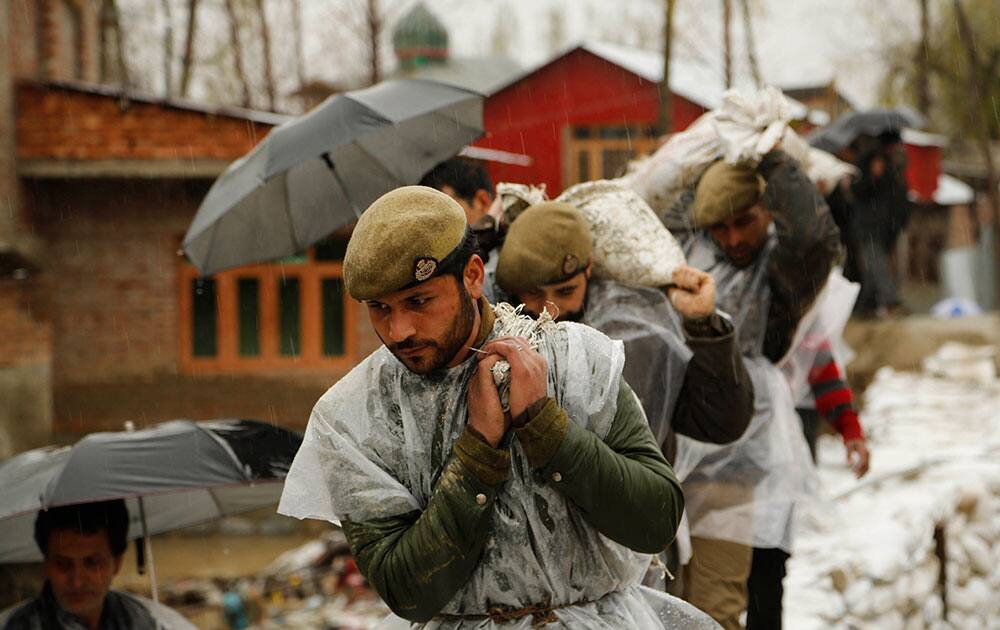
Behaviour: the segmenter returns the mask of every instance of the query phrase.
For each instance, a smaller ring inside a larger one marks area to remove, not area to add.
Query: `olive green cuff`
[[[545,398],[540,410],[525,425],[513,428],[532,468],[541,468],[547,465],[563,442],[568,430],[568,418],[564,410],[551,398]]]
[[[717,311],[703,318],[695,320],[684,320],[683,325],[685,335],[688,341],[708,340],[731,337],[734,329],[730,321]]]
[[[463,432],[453,446],[454,453],[469,470],[482,482],[492,486],[499,485],[508,479],[510,471],[510,454],[507,450],[494,448],[478,437],[469,426]]]

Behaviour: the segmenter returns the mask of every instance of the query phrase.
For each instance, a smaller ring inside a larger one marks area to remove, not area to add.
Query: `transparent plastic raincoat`
[[[431,377],[412,374],[384,347],[376,351],[326,393],[314,408],[301,449],[286,479],[279,512],[293,517],[359,521],[386,518],[424,508],[467,420],[466,389],[476,363],[474,358]],[[497,495],[487,544],[474,571],[436,618],[410,627],[441,628],[532,628],[531,616],[504,623],[487,618],[452,617],[484,613],[485,605],[521,608],[546,600],[561,607],[553,611],[558,620],[545,626],[553,628],[716,628],[709,618],[686,603],[639,586],[651,558],[613,542],[589,525],[575,506],[532,471],[517,439],[511,443],[511,475]],[[620,377],[624,360],[622,345],[589,328],[575,324],[558,324],[547,331],[540,350],[549,362],[549,393],[573,421],[604,439],[615,417]],[[408,627],[410,623],[393,616],[386,620],[384,627]],[[506,334],[499,320],[490,338]]]
[[[770,294],[767,278],[769,256],[777,244],[773,235],[754,264],[742,269],[729,264],[708,236],[696,234],[685,245],[691,265],[710,271],[717,282],[720,308],[731,314],[739,331],[745,364],[755,386],[755,414],[745,434],[734,444],[717,446],[680,437],[674,468],[685,489],[686,509],[692,535],[735,542],[758,547],[791,550],[794,517],[817,498],[818,478],[794,406],[808,390],[807,376],[815,355],[815,343],[840,337],[856,296],[856,286],[844,280],[837,270],[831,272],[824,287],[797,326],[788,351],[777,365],[762,354]]]
[[[658,444],[663,444],[669,433],[671,417],[683,384],[687,364],[692,356],[692,350],[686,345],[680,317],[668,303],[662,291],[649,288],[628,286],[605,280],[590,280],[584,322],[613,338],[623,341],[627,358],[624,370],[625,379],[640,398],[652,431]]]

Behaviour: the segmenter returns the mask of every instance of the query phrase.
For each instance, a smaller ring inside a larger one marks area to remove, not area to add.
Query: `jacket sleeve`
[[[822,288],[833,266],[839,262],[842,254],[839,232],[827,205],[816,188],[793,158],[780,151],[773,151],[764,157],[758,169],[767,182],[762,203],[772,212],[777,238],[777,244],[769,260],[768,279],[771,290],[771,298],[764,347],[765,355],[773,361],[779,360],[787,350],[795,328]]]
[[[441,610],[467,580],[478,563],[487,538],[490,520],[497,494],[509,474],[510,462],[509,451],[493,448],[478,439],[467,429],[453,447],[453,455],[439,479],[425,509],[390,518],[363,522],[344,521],[343,528],[360,571],[395,614],[410,621],[425,622]]]
[[[530,464],[549,483],[573,502],[587,521],[605,536],[633,550],[645,553],[659,553],[673,541],[683,510],[683,497],[680,485],[650,431],[638,399],[624,380],[620,380],[616,415],[608,435],[603,441],[594,433],[569,420],[565,412],[551,399],[544,399],[543,405],[525,425],[514,428]]]
[[[713,314],[710,321],[696,327],[686,323],[687,344],[693,353],[686,370],[683,384],[673,417],[674,431],[700,441],[721,444],[733,442],[743,434],[752,419],[754,411],[754,395],[752,383],[743,362],[733,325],[727,318]]]

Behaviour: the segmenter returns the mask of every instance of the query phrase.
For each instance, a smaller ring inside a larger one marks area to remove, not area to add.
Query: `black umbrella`
[[[272,130],[250,153],[233,163],[217,180],[202,203],[181,245],[189,258],[204,275],[252,262],[279,258],[300,252],[354,219],[377,197],[399,186],[417,183],[434,165],[455,155],[467,144],[482,135],[483,95],[455,87],[423,80],[395,80],[361,90],[332,96],[308,113]]]
[[[878,136],[884,133],[898,132],[905,128],[921,129],[926,125],[926,120],[917,112],[907,107],[891,108],[876,108],[864,111],[846,113],[830,124],[813,132],[808,138],[809,143],[814,147],[833,154],[845,149],[861,135]]]
[[[32,536],[37,511],[53,507],[115,499],[127,499],[131,521],[129,539],[143,538],[278,503],[284,478],[303,438],[296,433],[251,420],[226,420],[198,423],[179,419],[139,431],[96,433],[84,437],[72,447],[44,448],[22,453],[0,464],[0,563],[30,562],[42,559]],[[155,599],[155,573],[150,572]]]

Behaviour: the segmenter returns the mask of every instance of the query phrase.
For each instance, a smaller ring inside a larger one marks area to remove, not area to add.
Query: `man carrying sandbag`
[[[788,381],[776,365],[788,352],[797,327],[817,298],[840,255],[839,233],[826,205],[816,189],[792,158],[777,149],[764,156],[757,167],[716,162],[703,174],[696,191],[691,216],[695,229],[681,242],[689,264],[710,273],[717,283],[719,308],[733,316],[746,364],[754,384],[756,414],[743,439],[731,446],[709,447],[683,440],[679,443],[678,472],[694,500],[688,502],[694,554],[686,575],[686,596],[727,628],[740,628],[738,617],[747,604],[747,578],[750,582],[748,628],[780,628],[781,579],[785,571],[770,571],[766,586],[751,576],[751,560],[772,550],[790,551],[792,521],[797,506],[814,492],[815,475],[797,418]],[[764,586],[772,595],[766,603],[760,592]]]
[[[670,303],[662,290],[592,278],[592,238],[585,218],[570,203],[546,202],[529,207],[510,227],[498,261],[497,280],[501,288],[536,319],[545,308],[559,321],[577,321],[591,326],[624,343],[626,360],[623,375],[642,401],[653,432],[658,439],[669,462],[676,452],[675,432],[712,443],[728,443],[740,438],[752,415],[753,390],[742,362],[732,322],[715,310],[715,284],[710,275],[683,265],[674,272],[675,286],[670,288]]]
[[[384,344],[335,385],[316,403],[303,443],[286,478],[279,513],[341,522],[360,570],[397,616],[388,627],[529,629],[534,628],[711,628],[715,622],[683,601],[639,586],[652,554],[662,551],[675,536],[684,502],[678,483],[654,440],[636,396],[621,377],[624,360],[621,344],[592,329],[575,323],[535,322],[510,309],[494,308],[482,297],[483,265],[460,205],[431,188],[410,186],[387,193],[368,208],[354,230],[344,260],[344,283],[349,294],[366,305],[372,325]],[[498,390],[498,376],[507,380],[503,395]]]
[[[510,227],[496,270],[499,287],[536,318],[545,308],[559,320],[583,322],[624,343],[625,355],[624,377],[640,398],[652,430],[669,462],[676,453],[675,431],[696,440],[722,444],[739,439],[753,415],[753,389],[743,365],[732,323],[715,310],[715,285],[710,275],[687,266],[679,266],[674,273],[675,285],[670,291],[672,309],[663,290],[592,278],[592,236],[585,217],[572,205],[559,202],[545,202],[526,209]],[[667,557],[667,570],[679,577],[679,555],[677,549]],[[681,594],[679,579],[667,583],[668,590]]]

